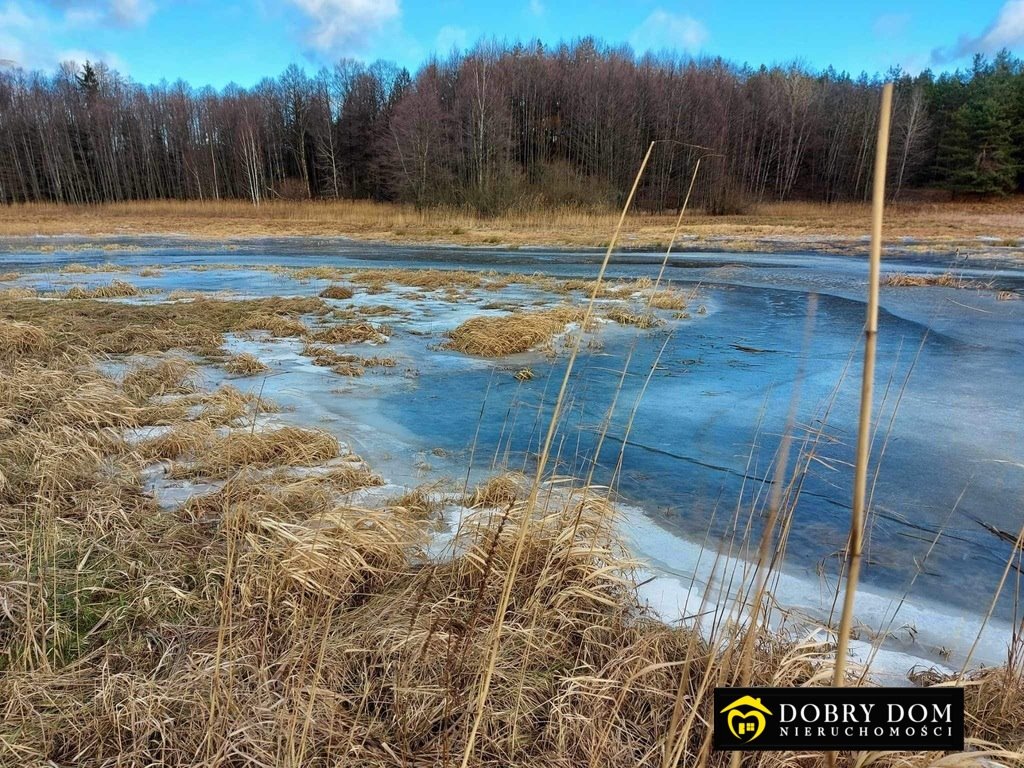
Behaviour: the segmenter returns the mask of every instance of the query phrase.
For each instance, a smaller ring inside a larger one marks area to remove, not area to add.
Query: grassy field
[[[508,245],[604,246],[619,214],[568,210],[518,212],[484,219],[459,210],[437,209],[419,211],[411,207],[362,201],[305,202],[272,201],[257,208],[240,201],[200,202],[163,201],[85,206],[34,204],[7,207],[0,218],[0,236],[62,235],[73,234],[85,236],[178,234],[201,239],[285,236],[346,236],[382,241],[451,243],[469,245]],[[798,245],[846,249],[869,231],[869,207],[865,204],[838,204],[780,203],[755,206],[745,215],[712,217],[696,212],[687,219],[683,232],[692,238],[680,244],[686,247],[709,240],[735,251],[754,251]],[[891,205],[886,212],[886,238],[912,237],[930,246],[949,248],[977,245],[977,237],[994,237],[998,245],[1024,247],[1024,200],[1011,198],[999,201]],[[625,247],[664,247],[671,238],[675,215],[632,215],[627,221],[622,243]]]

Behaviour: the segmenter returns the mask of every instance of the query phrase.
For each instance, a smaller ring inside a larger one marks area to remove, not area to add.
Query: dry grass
[[[314,333],[312,337],[314,341],[329,344],[340,344],[367,343],[382,344],[387,342],[393,333],[393,329],[387,325],[364,322],[345,323],[329,327]]]
[[[231,374],[239,376],[252,376],[267,372],[270,368],[257,357],[249,353],[241,353],[230,357],[224,364],[225,369]]]
[[[966,279],[952,272],[947,272],[940,274],[915,274],[895,273],[885,276],[882,280],[882,285],[893,287],[944,287],[962,289],[982,289],[990,287],[988,284]]]
[[[500,509],[508,508],[515,502],[526,497],[528,493],[528,479],[524,474],[508,472],[496,475],[476,487],[466,501],[469,506],[474,508],[481,507]]]
[[[634,313],[623,307],[615,307],[608,311],[607,318],[621,325],[626,325],[635,326],[643,330],[655,327],[661,324],[661,320],[649,312],[640,312]]]
[[[287,426],[265,431],[233,431],[223,435],[212,433],[191,454],[177,457],[184,460],[176,462],[168,471],[169,477],[221,479],[226,478],[245,468],[261,469],[275,466],[304,467],[319,465],[338,456],[340,447],[335,437],[323,431]]]
[[[319,293],[319,297],[327,299],[343,300],[352,298],[354,294],[353,290],[347,286],[339,285],[329,285]]]
[[[565,332],[569,324],[581,322],[585,314],[582,309],[569,306],[560,306],[547,310],[513,313],[501,316],[471,318],[449,333],[448,348],[467,354],[488,357],[496,357],[525,352],[544,344],[549,344],[556,336]]]
[[[123,272],[128,271],[128,267],[110,262],[92,266],[80,263],[74,262],[63,266],[57,271],[67,274],[92,274],[114,272]]]
[[[133,284],[120,280],[113,280],[109,284],[97,286],[92,288],[85,288],[81,286],[73,286],[65,292],[57,295],[61,298],[72,300],[134,297],[140,295],[141,291]]]
[[[77,351],[104,354],[126,354],[177,349],[208,353],[222,347],[224,333],[264,330],[283,335],[303,335],[308,330],[298,318],[303,315],[326,315],[331,309],[319,298],[287,298],[273,297],[264,299],[226,300],[203,298],[188,302],[134,304],[88,300],[74,300],[51,302],[32,299],[0,299],[0,318],[28,320],[40,327],[49,338],[59,340],[75,339]]]
[[[0,225],[0,235],[42,235],[78,232],[86,236],[173,233],[206,239],[245,238],[276,236],[348,236],[391,241],[434,241],[470,244],[601,246],[614,226],[617,212],[570,209],[519,211],[495,217],[480,217],[457,209],[418,210],[413,207],[362,201],[269,201],[257,209],[242,201],[192,202],[160,201],[73,207],[47,204],[10,205]],[[687,230],[697,238],[688,247],[712,239],[717,247],[762,250],[774,247],[763,238],[785,238],[814,247],[824,239],[842,243],[856,253],[864,250],[857,240],[868,232],[869,205],[857,203],[820,204],[795,202],[762,204],[739,216],[707,216],[696,210],[687,214]],[[979,236],[993,236],[1019,245],[1022,206],[1018,198],[983,202],[909,203],[892,205],[887,208],[886,235],[891,238],[912,237],[926,244],[947,246],[976,244]],[[626,232],[628,245],[662,250],[675,228],[675,213],[631,215]]]
[[[671,310],[684,310],[687,305],[686,297],[677,292],[669,290],[658,290],[650,293],[646,300],[652,308],[656,309]]]
[[[153,397],[171,394],[185,394],[194,392],[196,388],[196,369],[194,363],[182,358],[170,357],[151,362],[142,363],[134,367],[126,374],[122,385],[125,392],[136,401],[143,402]]]

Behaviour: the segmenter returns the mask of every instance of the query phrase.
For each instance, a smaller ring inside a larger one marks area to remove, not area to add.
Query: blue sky
[[[895,64],[915,73],[924,68],[951,69],[968,63],[973,52],[993,53],[1003,46],[1024,55],[1024,0],[864,0],[836,3],[795,0],[651,0],[580,2],[573,0],[516,0],[500,3],[465,0],[53,0],[0,0],[0,66],[52,69],[62,60],[103,60],[142,83],[183,78],[196,85],[251,84],[296,62],[311,70],[345,57],[392,60],[413,70],[428,56],[471,44],[481,38],[557,41],[592,35],[613,43],[630,43],[637,51],[671,49],[697,55],[712,55],[754,65],[800,61],[818,68],[830,64],[853,73],[883,71]]]

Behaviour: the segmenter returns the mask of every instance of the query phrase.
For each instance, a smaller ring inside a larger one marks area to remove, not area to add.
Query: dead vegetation
[[[472,508],[483,507],[502,509],[510,507],[513,503],[527,495],[529,479],[521,473],[506,472],[494,476],[476,487],[465,502]]]
[[[625,325],[634,326],[642,330],[649,329],[661,325],[661,320],[649,312],[633,312],[624,307],[615,307],[608,311],[607,318],[621,325]]]
[[[506,315],[476,317],[466,321],[448,334],[447,348],[467,354],[486,357],[498,357],[525,352],[551,342],[556,336],[565,332],[569,324],[581,322],[584,317],[584,310],[570,306],[560,306],[548,310],[517,312]]]
[[[334,284],[326,287],[319,294],[320,298],[339,300],[351,299],[354,295],[353,290],[346,286]]]
[[[270,368],[257,357],[249,353],[241,353],[230,357],[225,363],[224,366],[228,373],[239,376],[252,376],[267,372]]]
[[[965,278],[952,272],[947,272],[939,274],[917,274],[895,273],[885,276],[880,284],[891,287],[944,287],[962,289],[982,289],[992,287],[986,283]]]
[[[84,299],[122,298],[139,296],[141,292],[135,285],[121,280],[114,280],[109,283],[91,288],[85,288],[81,286],[74,286],[58,296],[69,300]]]
[[[344,323],[323,329],[311,335],[314,341],[329,344],[344,344],[365,343],[382,344],[387,342],[393,333],[393,329],[388,325],[371,323],[367,321]]]
[[[257,209],[243,200],[174,201],[167,200],[82,206],[47,204],[17,204],[0,223],[0,235],[40,235],[78,232],[84,236],[175,233],[202,239],[247,238],[294,236],[333,237],[340,235],[397,242],[447,242],[471,245],[497,241],[509,246],[532,245],[603,246],[617,219],[618,211],[581,209],[577,206],[512,211],[498,216],[478,216],[464,209],[439,207],[422,209],[411,206],[358,200],[318,201],[267,200]],[[863,203],[820,203],[794,202],[764,203],[737,215],[713,216],[694,210],[687,215],[687,229],[694,237],[686,246],[736,250],[788,250],[803,242],[808,248],[838,247],[860,255],[864,249],[859,239],[866,233],[869,207]],[[978,236],[1000,237],[1004,243],[1020,242],[1020,202],[1012,197],[1004,200],[902,203],[887,207],[887,235],[893,239],[910,237],[925,248],[977,247]],[[634,214],[628,226],[631,247],[662,250],[671,237],[677,220],[674,211],[661,214]]]
[[[34,299],[0,298],[0,318],[27,320],[37,325],[50,339],[75,339],[83,352],[103,354],[127,354],[178,349],[203,353],[219,349],[224,341],[224,334],[262,330],[276,336],[304,336],[309,330],[299,318],[305,315],[324,316],[331,310],[320,298],[271,298],[232,300],[200,298],[187,302],[158,302],[139,304],[99,301],[88,299],[50,302]]]
[[[340,449],[338,441],[331,434],[322,431],[286,426],[275,429],[246,431],[230,431],[223,435],[215,433],[200,437],[193,450],[173,458],[177,459],[167,472],[169,476],[175,478],[194,478],[225,479],[243,469],[253,468],[260,469],[278,466],[289,467],[306,467],[318,465],[337,457]]]

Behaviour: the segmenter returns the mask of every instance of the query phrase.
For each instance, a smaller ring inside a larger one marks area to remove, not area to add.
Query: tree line
[[[251,87],[195,88],[186,83],[140,85],[99,64],[65,65],[55,74],[0,69],[0,202],[50,201],[74,204],[148,199],[246,199],[255,204],[278,198],[359,198],[466,207],[485,213],[541,206],[574,205],[597,208],[620,204],[650,141],[658,141],[637,200],[650,211],[679,207],[696,160],[703,159],[695,201],[715,213],[739,212],[750,202],[799,199],[822,201],[861,200],[868,197],[881,83],[896,82],[888,189],[896,199],[922,188],[959,195],[998,195],[1024,191],[1024,62],[1004,51],[991,60],[978,56],[967,70],[914,76],[898,71],[856,78],[830,68],[818,72],[798,65],[753,68],[715,59],[691,59],[669,54],[636,56],[628,47],[611,47],[589,38],[557,46],[481,43],[469,51],[427,61],[414,75],[385,61],[367,65],[346,58],[311,75],[296,65]]]

